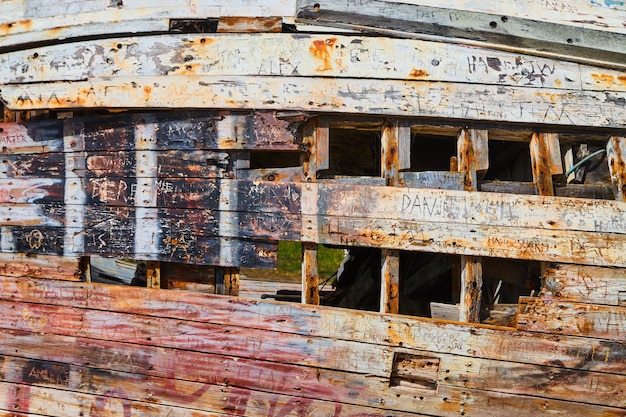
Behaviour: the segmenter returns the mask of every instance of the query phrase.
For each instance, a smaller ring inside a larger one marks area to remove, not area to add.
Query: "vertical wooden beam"
[[[553,176],[562,175],[563,171],[560,152],[558,135],[551,133],[533,133],[530,144],[530,151],[533,179],[536,191],[539,195],[554,196]]]
[[[626,138],[622,137],[612,136],[609,141],[606,147],[609,170],[616,200],[622,201],[626,201]]]
[[[386,121],[383,125],[381,135],[381,174],[388,186],[399,186],[399,171],[410,168],[410,128],[407,124],[396,121]],[[399,313],[399,284],[400,250],[382,249],[381,254],[381,278],[380,311],[384,313]]]
[[[555,196],[553,177],[559,175],[563,174],[558,135],[553,133],[533,133],[530,144],[531,165],[533,176],[533,181],[537,195],[548,196]],[[549,263],[544,262],[540,262],[541,275],[543,276]]]
[[[301,276],[302,288],[301,303],[319,305],[320,300],[319,293],[318,250],[318,245],[314,242],[306,242],[302,241],[302,257]],[[316,182],[318,155],[318,138],[321,138],[321,142],[328,141],[329,131],[327,120],[317,118],[309,121],[305,126],[303,132],[303,142],[306,152],[303,163],[304,174],[307,182]],[[320,156],[319,159],[325,159]]]
[[[147,285],[148,288],[161,288],[161,269],[159,261],[147,261],[147,271],[146,275]]]
[[[458,164],[459,172],[464,173],[464,190],[469,191],[476,191],[478,187],[478,178],[482,177],[488,168],[488,134],[487,130],[462,129],[459,134],[457,144]],[[479,322],[482,296],[482,266],[481,257],[461,256],[461,268],[460,315],[459,320],[467,322]]]
[[[226,290],[225,289],[225,267],[215,266],[215,293],[224,295]]]
[[[330,165],[329,150],[329,122],[327,116],[318,116],[315,134],[315,146],[316,166],[316,170],[324,170],[329,169]]]
[[[318,255],[318,246],[316,243],[304,242],[302,244],[302,296],[302,302],[308,304],[319,305],[320,301],[319,290]]]
[[[223,267],[223,277],[224,285],[223,283],[224,290],[224,294],[234,296],[238,296],[239,294],[240,268],[236,267]]]

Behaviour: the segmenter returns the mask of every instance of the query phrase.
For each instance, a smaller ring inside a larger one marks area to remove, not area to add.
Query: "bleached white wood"
[[[123,108],[135,107],[170,108],[289,109],[293,110],[362,113],[403,116],[424,116],[472,120],[543,123],[572,126],[625,127],[622,102],[626,99],[626,93],[581,92],[546,89],[539,90],[515,87],[446,83],[377,80],[282,77],[210,76],[154,77],[99,79],[93,81],[0,86],[0,96],[12,110],[77,108],[94,107]]]
[[[488,13],[481,11],[463,10],[455,5],[428,5],[417,1],[411,2],[392,2],[377,0],[360,0],[356,6],[352,0],[322,0],[318,2],[311,0],[298,0],[297,21],[359,29],[365,27],[375,32],[384,33],[394,33],[401,36],[458,39],[463,39],[477,44],[490,45],[498,49],[524,51],[534,51],[534,53],[566,56],[579,62],[596,60],[606,65],[623,64],[624,58],[623,44],[626,32],[622,26],[624,22],[623,12],[619,11],[612,12],[619,18],[612,30],[596,30],[595,25],[581,26],[581,20],[576,25],[568,24],[558,21],[543,21],[521,15],[507,14],[507,7],[502,7],[497,13]],[[605,8],[600,15],[611,14],[612,10]],[[598,22],[600,26],[606,26],[605,22]],[[596,18],[587,21],[601,20]],[[535,11],[542,10],[538,6]]]
[[[381,78],[423,81],[446,81],[513,86],[579,90],[626,91],[626,76],[623,72],[557,60],[461,45],[453,42],[447,43],[416,40],[353,36],[262,33],[264,34],[197,34],[127,37],[71,43],[12,52],[0,55],[0,84],[51,81],[75,81],[101,77],[132,77],[140,75],[222,75],[325,76],[348,78]]]

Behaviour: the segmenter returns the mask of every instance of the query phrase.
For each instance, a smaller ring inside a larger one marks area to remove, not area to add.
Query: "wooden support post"
[[[390,186],[399,186],[399,171],[410,168],[410,127],[405,123],[386,121],[383,126],[381,137],[381,176],[386,179],[386,184]],[[381,278],[380,311],[384,313],[399,313],[399,288],[400,250],[383,249],[381,253]]]
[[[84,256],[80,258],[79,265],[79,269],[84,277],[86,282],[90,282],[92,281],[91,272],[91,268],[90,257],[86,256]]]
[[[316,243],[302,242],[302,303],[317,305],[320,303],[319,288],[318,259],[318,246]]]
[[[626,201],[626,138],[622,137],[612,136],[607,145],[607,157],[609,168],[609,170],[616,200],[622,201]]]
[[[555,195],[553,176],[559,176],[563,174],[563,170],[560,151],[558,134],[550,133],[533,133],[530,144],[530,148],[531,164],[535,189],[538,195],[551,196]],[[546,262],[540,262],[541,275],[543,276],[548,266]]]
[[[228,295],[235,296],[239,295],[240,269],[237,267],[222,267],[223,275],[223,294]]]
[[[469,191],[476,191],[478,184],[478,178],[483,176],[488,168],[488,134],[487,130],[463,129],[459,134],[457,145],[459,171],[464,174],[464,190]],[[479,322],[482,293],[482,265],[480,257],[468,256],[461,256],[461,269],[460,314],[459,320],[469,322]]]
[[[329,169],[330,165],[329,150],[329,121],[327,116],[317,116],[317,123],[315,133],[315,148],[316,170],[324,170]]]
[[[553,176],[558,176],[563,174],[558,135],[550,133],[533,133],[530,144],[530,152],[533,176],[533,180],[536,190],[539,195],[554,196]]]
[[[304,175],[307,182],[316,182],[316,177],[318,166],[318,159],[321,161],[328,160],[328,155],[324,157],[318,153],[318,140],[320,137],[322,143],[328,141],[329,135],[328,120],[316,118],[308,122],[304,127],[303,142],[307,151],[303,161]],[[320,300],[319,293],[318,252],[318,244],[315,242],[302,242],[302,263],[301,270],[302,288],[301,303],[319,305]],[[322,144],[322,147],[327,146]]]
[[[159,261],[147,261],[147,271],[146,275],[147,285],[148,288],[161,288],[161,270]]]

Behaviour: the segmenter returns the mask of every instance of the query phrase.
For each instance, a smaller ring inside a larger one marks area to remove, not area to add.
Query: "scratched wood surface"
[[[556,300],[529,298],[520,298],[517,327],[522,330],[575,335],[583,335],[598,338],[602,338],[626,341],[626,307],[599,305],[561,300]]]
[[[0,75],[0,84],[18,84],[60,81],[77,81],[107,77],[167,76],[178,80],[181,76],[250,75],[315,77],[320,75],[344,78],[379,78],[426,81],[463,82],[506,86],[551,88],[561,90],[586,90],[625,91],[624,72],[565,61],[449,43],[439,43],[418,40],[334,35],[280,34],[175,34],[167,35],[111,39],[34,48],[0,55],[0,64],[4,67]],[[266,49],[254,46],[265,44],[283,52],[270,55]]]
[[[293,21],[295,6],[293,0],[282,0],[261,4],[247,0],[229,2],[206,0],[195,1],[190,3],[176,0],[157,3],[142,0],[128,3],[118,0],[105,2],[95,1],[67,1],[51,4],[44,1],[22,0],[2,1],[0,23],[1,47],[38,42],[43,39],[54,40],[76,37],[106,35],[113,33],[124,33],[181,31],[188,27],[194,30],[233,30],[246,31],[259,18],[271,19],[267,26],[262,26],[256,30],[269,30],[275,27],[274,18],[283,18],[288,23]],[[217,26],[212,28],[211,21]]]
[[[544,279],[544,284],[542,290],[542,296],[548,298],[555,298],[592,304],[609,305],[626,305],[626,271],[619,268],[606,268],[590,267],[578,265],[559,264],[555,267],[547,269]]]
[[[7,342],[0,346],[4,408],[22,412],[37,412],[39,406],[58,407],[52,415],[89,415],[114,402],[119,410],[132,409],[134,415],[165,415],[179,407],[206,412],[253,415],[375,415],[381,413],[388,415],[483,415],[496,416],[504,410],[513,410],[511,400],[525,401],[518,415],[530,416],[544,408],[557,415],[620,415],[624,410],[623,397],[614,394],[624,385],[623,346],[607,340],[563,336],[558,342],[547,335],[473,325],[465,325],[312,306],[262,302],[199,294],[37,279],[22,280],[3,278],[0,305],[0,333]],[[400,357],[405,363],[433,363],[433,372],[417,374],[399,381],[406,374],[392,371]],[[172,326],[172,316],[187,316],[180,325]],[[221,334],[220,338],[202,336],[212,328]],[[243,333],[262,343],[243,343]],[[16,401],[15,391],[18,386],[24,400]],[[502,385],[494,384],[494,375],[501,375]],[[116,296],[116,292],[132,294],[137,298]],[[497,350],[488,339],[500,340]],[[581,400],[573,404],[569,398],[575,395]],[[399,384],[389,384],[392,373]],[[299,333],[305,344],[296,343]],[[359,379],[359,371],[370,376]],[[366,361],[361,356],[373,351]],[[222,322],[216,328],[209,322]]]
[[[421,2],[400,3],[375,0],[360,0],[357,5],[351,1],[326,1],[298,0],[297,21],[360,30],[366,28],[375,33],[384,34],[390,32],[408,36],[464,40],[469,43],[488,44],[497,48],[521,51],[533,51],[537,53],[547,53],[576,60],[593,60],[610,65],[624,65],[622,45],[625,38],[624,28],[618,26],[623,23],[623,11],[605,8],[609,15],[618,19],[617,25],[608,30],[597,30],[593,24],[585,27],[573,26],[559,22],[530,19],[509,14],[512,8],[501,5],[497,13],[491,13],[454,7],[448,8],[435,4],[428,5]],[[539,10],[546,9],[545,5],[539,6],[537,1],[534,6],[537,14],[542,14]],[[594,16],[585,23],[603,20]]]

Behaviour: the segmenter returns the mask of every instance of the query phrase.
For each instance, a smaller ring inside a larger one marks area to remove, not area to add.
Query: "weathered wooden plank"
[[[0,252],[0,275],[4,277],[35,277],[62,280],[76,281],[81,280],[81,275],[79,265],[80,258],[76,258],[53,256],[53,257],[42,255],[28,255],[16,253],[8,253]]]
[[[530,298],[520,298],[517,327],[524,330],[548,333],[554,333],[585,336],[603,339],[622,341],[626,340],[626,307],[576,303],[571,301]]]
[[[281,364],[261,363],[243,359],[235,361],[229,358],[210,355],[198,356],[187,352],[170,350],[166,353],[161,350],[147,347],[145,369],[130,364],[138,359],[139,354],[123,344],[109,343],[77,338],[67,338],[49,335],[34,336],[16,335],[17,340],[24,340],[25,354],[32,358],[46,357],[40,347],[53,345],[64,346],[50,354],[63,363],[69,363],[71,372],[82,370],[83,379],[92,383],[83,385],[79,390],[99,390],[102,379],[106,378],[109,384],[123,389],[127,397],[137,400],[144,399],[151,394],[167,404],[186,400],[191,401],[194,397],[182,393],[203,393],[191,405],[209,401],[209,409],[219,403],[223,408],[224,396],[217,398],[213,395],[213,387],[204,388],[204,384],[213,384],[228,380],[225,390],[237,387],[247,388],[256,402],[265,403],[263,397],[258,396],[255,390],[270,390],[277,395],[283,392],[304,397],[303,401],[308,404],[307,398],[321,399],[367,405],[384,403],[386,410],[402,410],[410,412],[426,412],[430,415],[455,416],[461,410],[470,415],[474,413],[489,416],[498,416],[500,412],[515,403],[519,416],[532,416],[539,410],[548,409],[555,415],[569,415],[598,415],[620,415],[621,411],[604,407],[595,407],[575,402],[576,409],[572,409],[571,403],[544,398],[520,409],[518,404],[525,403],[531,398],[506,396],[501,393],[462,389],[448,385],[439,384],[436,395],[433,390],[416,391],[414,387],[391,386],[385,381],[372,377],[357,381],[349,374],[323,370],[314,371]],[[158,377],[143,378],[143,383],[137,383],[137,376],[131,376],[126,380],[121,379],[126,369],[138,370],[141,375],[153,375]],[[36,369],[39,364],[37,360],[16,361],[11,359],[10,364],[22,365],[22,369]],[[99,371],[76,366],[88,361],[92,367],[104,367],[118,372]],[[18,372],[12,372],[8,378],[19,381],[24,378],[18,367]],[[149,391],[135,392],[147,383],[153,388]],[[161,378],[177,378],[174,385]],[[33,377],[51,375],[39,371]],[[16,343],[13,337],[9,341],[8,349]],[[75,353],[66,346],[78,346]],[[475,401],[467,401],[467,395],[471,395]],[[43,342],[33,344],[35,337]],[[191,384],[185,381],[195,381],[203,384]],[[338,411],[354,410],[352,406]]]
[[[616,199],[622,201],[626,201],[626,138],[613,136],[615,137],[611,137],[607,145],[607,150],[609,169]]]
[[[311,243],[303,242],[302,247],[302,293],[301,302],[307,304],[320,305],[319,284],[318,259],[318,245],[315,243]]]
[[[84,283],[80,285],[62,281],[54,282],[44,279],[3,278],[0,282],[0,298],[16,302],[53,303],[63,306],[90,307],[95,315],[100,310],[124,312],[142,316],[179,318],[191,325],[196,322],[211,323],[218,325],[232,325],[232,316],[238,316],[237,326],[285,333],[327,337],[340,340],[358,340],[364,343],[404,348],[514,362],[607,372],[624,375],[624,343],[563,335],[557,339],[547,335],[475,324],[460,324],[415,317],[381,315],[377,313],[284,303],[261,302],[253,300],[226,298],[207,294],[158,291],[134,287]],[[68,349],[74,348],[72,343],[61,344]],[[81,309],[70,309],[77,317]],[[21,319],[22,326],[29,321]],[[48,325],[57,324],[50,319]]]
[[[186,412],[198,410],[212,413],[229,412],[233,415],[266,416],[280,415],[289,416],[305,415],[316,416],[332,415],[339,416],[370,415],[386,415],[395,416],[424,415],[347,404],[330,400],[281,395],[271,392],[256,391],[248,388],[240,388],[210,383],[216,381],[192,383],[168,378],[143,377],[131,374],[97,371],[82,367],[66,367],[68,373],[75,373],[81,375],[80,380],[42,381],[46,388],[22,385],[26,395],[37,397],[36,391],[48,389],[53,392],[57,392],[73,406],[78,406],[80,410],[89,410],[93,413],[110,409],[110,403],[121,402],[121,409],[136,412],[141,411],[141,406],[147,407],[144,412],[159,416],[168,411],[174,415],[182,415]],[[21,366],[19,362],[10,359],[6,365],[9,372],[16,374],[12,379],[29,379],[20,377],[20,373],[38,371],[38,367],[48,366],[43,372],[51,368],[49,364],[30,360]],[[152,410],[146,406],[157,399],[159,406]],[[29,407],[23,407],[20,411],[28,411]],[[95,401],[90,401],[90,397],[97,396]],[[67,394],[77,390],[80,394]],[[50,398],[50,405],[54,405],[54,400]],[[52,413],[54,416],[63,414]],[[146,391],[145,386],[151,387]]]
[[[605,233],[550,231],[539,229],[513,229],[506,227],[474,226],[468,225],[380,219],[365,219],[350,217],[340,217],[326,218],[304,215],[303,220],[303,233],[307,240],[316,239],[321,243],[330,245],[375,247],[477,256],[524,259],[555,262],[564,262],[603,266],[626,266],[624,255],[626,246],[619,238]]]
[[[595,184],[568,184],[566,185],[558,185],[555,189],[555,195],[562,197],[578,198],[601,199],[614,200],[614,193],[611,185]],[[480,183],[480,191],[516,194],[537,195],[536,190],[533,183],[527,182],[499,181],[488,181]]]
[[[310,366],[385,377],[391,371],[390,366],[393,359],[393,351],[385,346],[371,345],[349,340],[336,340],[329,338],[312,338],[296,334],[259,331],[249,327],[218,325],[157,317],[147,318],[131,314],[40,304],[0,301],[0,316],[4,319],[1,327],[17,330],[43,332],[68,336],[77,335],[95,339],[118,340],[133,344],[183,349],[207,353],[225,354],[229,356],[274,361],[278,358],[283,363]]]
[[[399,184],[405,186],[415,188],[431,188],[453,190],[463,190],[463,186],[464,174],[456,172],[444,171],[422,171],[420,172],[406,172],[400,173]]]
[[[336,26],[361,30],[365,27],[370,31],[381,33],[398,32],[404,36],[465,39],[470,43],[487,44],[507,50],[524,51],[535,53],[547,53],[584,62],[597,60],[607,65],[624,63],[623,51],[619,48],[624,41],[624,32],[622,27],[615,32],[590,28],[575,27],[558,23],[541,21],[505,14],[504,19],[501,10],[496,14],[442,7],[415,2],[408,4],[375,0],[361,0],[356,8],[352,2],[345,0],[340,2],[299,0],[296,21]]]
[[[247,149],[268,150],[300,150],[300,145],[295,136],[295,125],[289,121],[278,118],[274,112],[237,113],[225,112],[199,112],[150,113],[131,115],[104,116],[70,119],[65,121],[51,120],[23,123],[0,123],[0,144],[4,148],[3,153],[44,153],[64,150],[64,142],[68,142],[67,147],[73,151],[130,151],[140,149],[146,149],[145,138],[135,137],[135,127],[141,128],[149,123],[156,123],[156,143],[151,143],[151,150],[174,151]],[[86,148],[79,149],[80,144]]]
[[[424,221],[440,221],[450,223],[461,223],[486,226],[503,226],[559,230],[580,230],[611,233],[626,233],[625,207],[622,202],[571,198],[512,195],[508,194],[471,192],[448,190],[422,189],[320,183],[302,185],[302,214],[335,217],[341,217],[350,212],[354,217]],[[563,218],[563,212],[567,212],[567,217]],[[314,196],[304,196],[310,193]]]
[[[0,74],[0,84],[11,84],[58,81],[77,81],[102,77],[133,77],[139,75],[266,75],[285,76],[296,75],[306,77],[321,75],[345,78],[381,78],[426,81],[466,82],[484,84],[523,86],[561,89],[625,91],[623,71],[576,64],[561,60],[466,46],[452,42],[446,43],[417,40],[335,35],[275,34],[238,35],[214,34],[186,34],[182,35],[165,35],[63,44],[7,53],[0,56],[0,63],[5,68]],[[280,55],[271,53],[276,50],[284,51]],[[398,55],[407,58],[398,61]]]
[[[445,382],[475,389],[559,399],[591,404],[601,404],[620,408],[622,412],[626,407],[626,400],[623,394],[625,381],[623,376],[582,371],[574,371],[557,367],[539,366],[470,358],[455,358],[441,357],[440,373],[445,374]]]
[[[550,196],[554,196],[554,187],[552,178],[554,162],[550,150],[552,148],[549,143],[553,136],[548,134],[534,133],[530,143],[531,164],[534,184],[538,195]],[[556,139],[558,145],[558,136]]]
[[[51,8],[49,4],[39,4],[37,8],[30,2],[23,1],[9,13],[4,13],[6,5],[4,1],[0,31],[2,38],[1,47],[19,44],[37,42],[43,39],[60,39],[116,33],[151,32],[167,32],[172,26],[170,20],[178,20],[205,21],[209,18],[230,17],[273,17],[284,16],[287,22],[293,22],[293,14],[294,6],[291,0],[273,2],[267,5],[257,5],[251,10],[249,2],[244,0],[227,4],[213,1],[202,1],[189,4],[176,1],[169,1],[156,4],[143,1],[120,5],[92,1],[87,3],[83,2],[70,3],[64,2]],[[65,16],[72,19],[73,25],[64,25],[62,19],[54,19],[53,16]]]
[[[593,304],[618,305],[626,306],[626,271],[618,268],[604,268],[563,264],[559,264],[554,268],[548,268],[545,275],[542,291],[542,297],[551,297]]]
[[[624,128],[622,102],[626,99],[626,92],[590,92],[568,91],[547,88],[539,90],[517,87],[394,80],[305,78],[289,76],[280,77],[262,76],[180,76],[138,76],[131,79],[104,78],[86,81],[15,85],[2,85],[0,95],[9,108],[16,110],[107,107],[112,108],[146,107],[159,108],[210,108],[270,110],[287,108],[295,110],[406,116],[421,116],[470,120],[537,123],[561,125]]]

